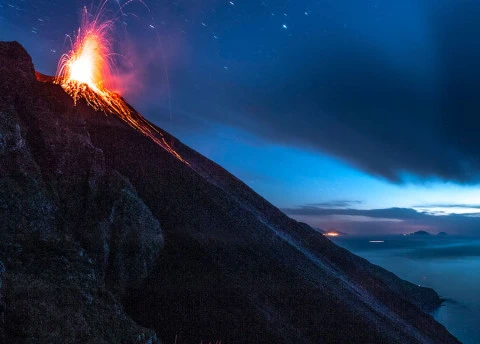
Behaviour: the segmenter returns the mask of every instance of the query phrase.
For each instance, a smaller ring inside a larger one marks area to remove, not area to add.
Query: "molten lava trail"
[[[92,107],[96,110],[102,111],[106,114],[110,114],[115,115],[121,119],[131,127],[149,137],[155,143],[163,148],[185,164],[190,164],[180,156],[167,142],[163,134],[142,116],[132,109],[117,93],[106,90],[99,91],[91,89],[89,85],[84,83],[79,83],[75,81],[69,81],[56,77],[55,82],[61,85],[64,90],[74,99],[75,105],[79,99],[83,99]]]
[[[108,87],[114,84],[111,80],[116,80],[116,60],[120,55],[116,53],[112,45],[113,39],[113,32],[116,18],[110,19],[104,18],[103,13],[109,0],[103,0],[97,15],[91,15],[85,6],[82,13],[82,23],[76,35],[72,39],[70,36],[71,50],[62,56],[59,62],[54,82],[60,85],[73,99],[75,105],[79,99],[83,99],[94,109],[102,111],[106,114],[112,114],[117,116],[133,128],[141,132],[185,164],[190,165],[167,143],[163,134],[156,128],[128,105],[118,93],[109,90]],[[118,15],[124,16],[123,8],[134,0],[128,0],[122,5],[118,4]]]

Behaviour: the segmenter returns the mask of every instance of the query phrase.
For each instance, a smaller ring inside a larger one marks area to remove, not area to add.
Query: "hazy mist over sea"
[[[450,236],[413,236],[390,235],[370,237],[346,236],[333,238],[334,242],[360,256],[396,274],[400,277],[413,283],[435,289],[439,295],[447,300],[441,308],[434,312],[433,316],[461,341],[465,344],[480,343],[480,238],[475,239]]]

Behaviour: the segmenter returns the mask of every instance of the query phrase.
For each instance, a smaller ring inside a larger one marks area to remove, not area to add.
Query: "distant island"
[[[405,235],[408,236],[432,236],[434,235],[426,231],[421,230],[411,233]],[[445,232],[440,232],[435,235],[437,236],[445,236],[449,235]]]
[[[431,234],[430,233],[426,231],[420,230],[421,231],[417,231],[410,234],[408,235],[421,236],[431,236]]]

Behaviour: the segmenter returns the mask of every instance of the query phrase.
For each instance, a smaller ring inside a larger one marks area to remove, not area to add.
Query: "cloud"
[[[329,201],[311,204],[310,206],[312,207],[327,208],[345,208],[350,207],[355,205],[359,205],[363,203],[363,201],[355,200],[332,200],[334,201]]]
[[[465,216],[480,216],[480,205],[456,204],[427,204],[423,205],[414,206],[415,209],[421,212],[425,212],[431,215],[440,215],[457,214],[461,214]]]
[[[426,230],[433,234],[443,231],[451,234],[479,236],[480,232],[480,217],[476,214],[451,214],[435,215],[409,208],[364,209],[338,208],[325,208],[308,205],[294,208],[288,208],[282,209],[286,214],[299,221],[307,223],[313,227],[322,228],[335,228],[342,231],[353,234],[402,234],[409,233],[420,230]]]
[[[459,204],[447,204],[443,203],[441,204],[431,204],[417,205],[413,207],[416,208],[428,209],[432,208],[456,208],[475,209],[480,209],[480,205]]]
[[[307,205],[294,208],[286,208],[282,209],[287,215],[320,216],[338,215],[349,216],[361,216],[371,218],[393,219],[400,220],[422,219],[429,216],[428,214],[409,208],[397,208],[375,209],[366,210],[349,208],[345,209],[341,208],[324,208],[316,206]]]
[[[408,0],[412,11],[402,8],[397,13],[398,21],[375,21],[370,13],[360,12],[350,18],[348,24],[340,28],[326,21],[322,29],[329,33],[313,32],[309,40],[298,40],[279,52],[271,61],[256,61],[256,67],[245,63],[230,71],[236,82],[224,82],[223,90],[217,94],[226,111],[213,111],[210,115],[245,128],[271,141],[328,153],[372,175],[379,176],[394,182],[401,182],[414,178],[427,179],[436,178],[464,183],[480,183],[480,115],[480,63],[480,45],[476,44],[480,30],[480,3],[472,1],[456,2],[442,0],[418,7]],[[353,10],[366,11],[366,7],[354,6]]]

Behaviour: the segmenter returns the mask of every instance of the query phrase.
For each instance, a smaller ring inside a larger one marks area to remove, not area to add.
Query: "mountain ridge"
[[[318,232],[289,218],[231,174],[185,145],[160,128],[155,127],[173,149],[188,162],[188,166],[141,133],[134,130],[117,117],[95,111],[81,100],[75,108],[72,99],[59,87],[37,76],[28,53],[17,43],[0,43],[0,74],[3,80],[0,86],[0,136],[0,162],[9,168],[0,168],[2,183],[10,185],[0,191],[0,221],[10,221],[1,233],[4,243],[0,255],[7,271],[0,276],[5,282],[1,290],[7,311],[0,333],[19,342],[24,338],[53,339],[31,324],[39,315],[22,309],[12,295],[26,293],[12,282],[19,278],[48,282],[39,271],[27,273],[25,247],[30,247],[30,255],[35,257],[35,245],[48,247],[42,253],[48,262],[55,261],[59,255],[71,263],[58,278],[68,286],[62,293],[74,300],[72,288],[79,291],[82,306],[76,304],[75,311],[61,304],[54,304],[48,316],[53,324],[59,325],[54,313],[74,314],[72,321],[57,338],[76,335],[85,343],[97,335],[104,343],[122,337],[123,342],[158,341],[157,335],[168,343],[178,334],[179,343],[189,343],[208,338],[234,343],[386,342],[453,343],[459,342],[426,313],[442,302],[433,290],[417,287],[335,245]],[[83,266],[94,273],[74,275],[80,282],[69,285],[70,268]],[[28,298],[34,309],[39,308],[46,293]],[[119,333],[102,333],[101,328],[111,326]],[[66,252],[55,253],[55,243],[65,247]],[[47,269],[54,276],[56,269]],[[13,331],[20,324],[21,331]]]

